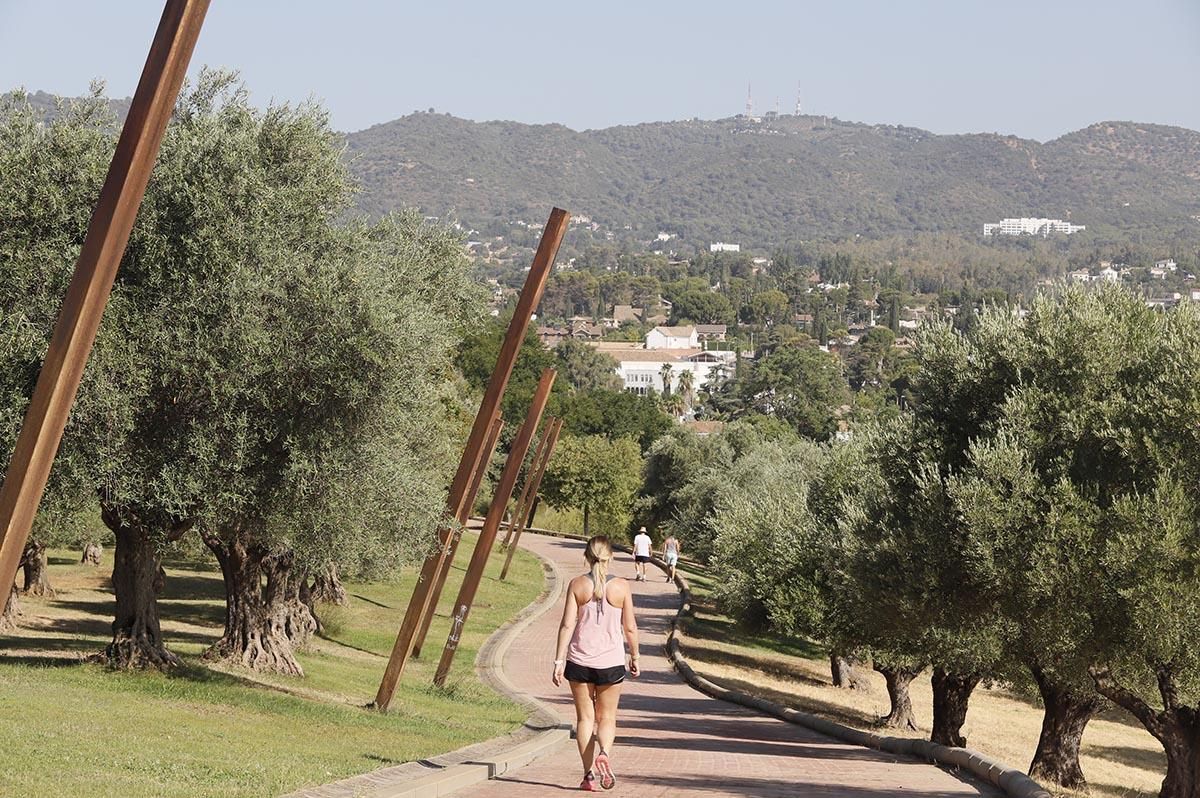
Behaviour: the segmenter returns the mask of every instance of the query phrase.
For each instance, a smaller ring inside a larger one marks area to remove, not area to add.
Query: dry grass
[[[873,671],[866,674],[870,685],[866,689],[850,691],[833,687],[825,653],[805,641],[781,639],[773,635],[752,635],[738,629],[708,603],[704,574],[686,573],[693,586],[695,615],[685,626],[679,643],[696,671],[724,686],[757,695],[861,729],[874,729],[876,720],[888,712],[888,700],[883,677]],[[1091,785],[1090,795],[1108,798],[1152,798],[1157,795],[1166,766],[1160,744],[1126,713],[1115,708],[1090,721],[1083,739],[1082,768]],[[996,685],[975,691],[964,730],[969,746],[1019,769],[1026,769],[1035,749],[1040,730],[1042,710],[1036,701]],[[926,676],[912,683],[911,694],[921,732],[888,731],[892,734],[926,737],[932,721],[932,691]]]

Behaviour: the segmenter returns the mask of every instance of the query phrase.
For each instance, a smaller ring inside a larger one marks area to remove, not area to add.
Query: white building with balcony
[[[1047,237],[1052,233],[1059,233],[1069,235],[1086,229],[1085,225],[1074,225],[1067,221],[1056,219],[1022,217],[1002,219],[999,223],[984,223],[983,228],[983,236],[988,237],[995,235],[1006,235],[1017,236],[1026,235]]]

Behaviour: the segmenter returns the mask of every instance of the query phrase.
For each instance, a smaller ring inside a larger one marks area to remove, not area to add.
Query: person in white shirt
[[[645,581],[645,567],[651,556],[652,542],[650,537],[647,533],[646,529],[643,525],[633,540],[635,560],[636,577],[636,581]]]

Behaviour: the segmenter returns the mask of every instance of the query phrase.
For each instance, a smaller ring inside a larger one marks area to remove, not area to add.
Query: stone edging
[[[396,774],[400,777],[395,784],[356,785],[350,794],[357,798],[442,798],[464,788],[496,777],[532,762],[571,737],[572,724],[562,721],[551,707],[514,687],[504,675],[502,669],[503,658],[517,636],[544,612],[560,601],[565,583],[553,562],[540,557],[547,588],[540,597],[489,636],[476,657],[476,670],[482,681],[494,690],[529,709],[532,714],[520,730],[534,735],[499,751],[450,764],[428,775],[413,777],[407,774]],[[314,798],[326,794],[320,787],[295,793],[296,798],[310,795]],[[459,750],[469,756],[469,750],[489,745],[505,739],[501,737],[482,743],[477,743]],[[454,760],[456,751],[444,756]]]
[[[887,736],[852,728],[815,715],[783,706],[759,697],[725,688],[696,673],[681,651],[677,635],[679,623],[691,610],[691,593],[689,584],[683,576],[677,573],[675,583],[680,592],[681,605],[672,623],[665,647],[667,656],[682,679],[694,688],[714,698],[743,706],[810,729],[845,742],[899,755],[914,756],[938,765],[961,769],[1000,789],[1013,798],[1051,798],[1051,794],[1024,773],[970,749],[943,746],[927,740]],[[651,562],[666,571],[666,564],[655,558]]]

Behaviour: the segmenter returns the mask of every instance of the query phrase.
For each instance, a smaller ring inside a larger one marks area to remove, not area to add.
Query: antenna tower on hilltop
[[[752,88],[751,83],[748,82],[747,98],[746,105],[746,116],[749,117],[753,116],[753,104],[751,88]]]
[[[797,93],[795,109],[795,116],[802,116],[801,97],[801,85],[798,80],[797,89]]]

